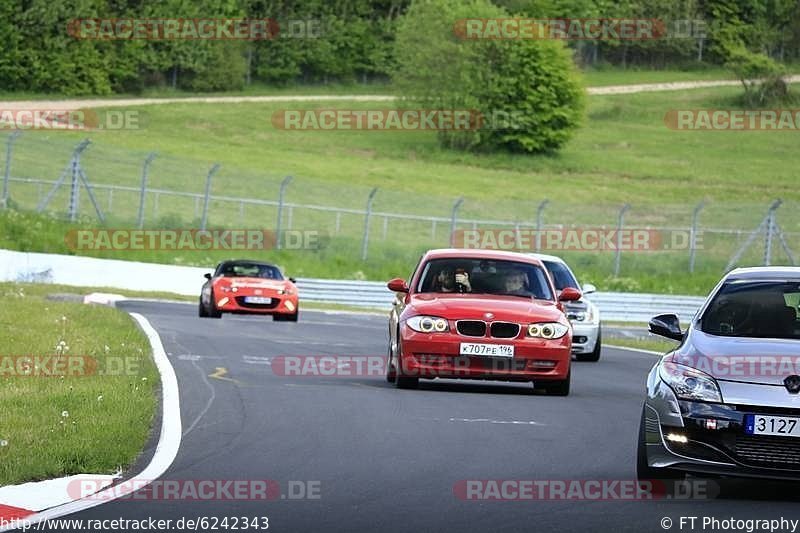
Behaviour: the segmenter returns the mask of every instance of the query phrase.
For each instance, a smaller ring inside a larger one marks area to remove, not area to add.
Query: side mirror
[[[211,280],[212,276],[210,273],[205,273],[204,276],[205,279],[210,280]]]
[[[649,332],[658,335],[674,340],[680,341],[683,340],[683,333],[681,332],[679,319],[677,315],[673,314],[663,314],[652,318],[649,322]]]
[[[292,277],[287,278],[293,283],[296,283],[296,279]]]
[[[409,289],[407,284],[405,280],[401,278],[396,278],[391,280],[386,284],[390,291],[397,292],[408,293]]]
[[[565,287],[561,292],[558,298],[559,301],[576,301],[581,299],[582,295],[581,291],[578,290],[572,287]]]
[[[597,287],[592,284],[588,283],[583,285],[582,291],[584,295],[594,293],[597,291]]]

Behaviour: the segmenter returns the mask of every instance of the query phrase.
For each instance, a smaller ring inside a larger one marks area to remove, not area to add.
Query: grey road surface
[[[535,531],[714,531],[702,525],[702,517],[750,519],[800,519],[797,485],[751,481],[723,481],[719,497],[703,500],[616,501],[475,501],[458,498],[456,488],[466,480],[634,480],[635,448],[645,376],[655,356],[605,348],[600,363],[573,363],[573,393],[565,398],[533,393],[530,384],[423,382],[419,390],[396,390],[380,376],[346,377],[283,377],[270,366],[281,355],[383,355],[386,351],[386,321],[381,317],[304,312],[296,325],[257,317],[226,316],[221,320],[199,319],[193,306],[162,303],[128,302],[121,307],[144,314],[160,334],[178,376],[184,433],[179,455],[163,480],[275,480],[285,500],[150,501],[118,500],[68,517],[87,519],[142,518],[180,519],[269,516],[269,531],[452,531],[456,532]],[[291,499],[290,488],[298,489],[300,480],[319,493],[319,499]],[[697,516],[694,529],[680,519]]]

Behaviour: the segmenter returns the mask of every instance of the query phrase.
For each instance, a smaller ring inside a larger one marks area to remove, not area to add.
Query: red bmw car
[[[202,288],[199,304],[199,316],[206,318],[221,318],[223,313],[272,315],[274,321],[297,321],[299,312],[298,291],[293,278],[285,278],[278,267],[267,263],[244,260],[234,260],[220,263],[216,268],[214,274],[204,274],[207,280]]]
[[[582,294],[575,288],[565,288],[558,299],[550,277],[540,261],[532,257],[511,252],[479,250],[444,249],[429,251],[422,257],[409,281],[399,278],[390,281],[387,286],[398,294],[390,318],[390,343],[388,351],[387,380],[400,388],[415,388],[421,379],[450,378],[533,382],[533,386],[556,395],[569,395],[572,328],[564,313],[561,302],[579,300]]]

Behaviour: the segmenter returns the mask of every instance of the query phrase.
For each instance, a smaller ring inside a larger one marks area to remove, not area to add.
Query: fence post
[[[621,233],[623,226],[625,213],[630,209],[631,205],[626,203],[620,210],[618,215],[617,234],[617,241],[614,271],[614,276],[619,277],[621,257],[622,233]]]
[[[457,222],[457,217],[458,211],[464,200],[462,196],[456,199],[453,205],[451,213],[451,223],[450,242],[450,246],[453,247],[455,246],[455,234]]]
[[[696,248],[697,231],[699,215],[701,211],[705,206],[705,201],[701,201],[694,209],[692,219],[692,224],[690,232],[690,243],[689,272],[693,273],[695,268]]]
[[[7,141],[5,166],[3,182],[2,197],[0,200],[3,208],[8,208],[10,174],[11,162],[14,141],[23,133],[19,130],[14,130],[9,136]]]
[[[156,153],[150,153],[146,158],[143,165],[142,176],[141,181],[140,200],[137,221],[138,228],[142,229],[144,225],[144,217],[148,176],[149,166],[156,156]]]
[[[79,206],[80,174],[80,154],[86,149],[91,142],[87,139],[78,144],[74,152],[71,163],[71,186],[69,202],[69,217],[71,222],[77,221]]]
[[[541,248],[542,217],[543,211],[549,202],[549,199],[544,199],[537,208],[536,223],[536,237],[535,241],[536,251],[539,252]]]
[[[210,195],[212,179],[214,175],[220,168],[220,164],[217,163],[212,166],[208,172],[206,182],[204,196],[204,202],[201,223],[201,230],[205,232],[207,225],[209,204],[210,200]]]
[[[377,186],[371,190],[368,196],[365,218],[364,232],[362,242],[362,251],[361,255],[362,261],[365,261],[367,257],[370,223],[370,219],[374,197],[378,190]]]
[[[773,237],[775,233],[775,211],[779,208],[783,201],[779,199],[772,203],[767,214],[766,233],[764,260],[764,266],[770,266],[771,262],[772,248]]]
[[[276,249],[281,249],[282,243],[281,233],[282,229],[282,218],[285,192],[286,188],[292,179],[292,176],[286,176],[281,182],[279,192],[276,227]]]
[[[741,258],[744,253],[754,242],[758,235],[763,230],[770,231],[770,218],[775,209],[777,209],[781,204],[783,200],[777,199],[770,205],[768,213],[759,225],[755,231],[750,234],[742,245],[738,249],[730,260],[725,269],[726,272],[731,270],[731,269]]]

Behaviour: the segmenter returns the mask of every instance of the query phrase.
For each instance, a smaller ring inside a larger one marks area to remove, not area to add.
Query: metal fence
[[[532,192],[530,197],[500,200],[413,194],[403,190],[403,184],[390,183],[380,188],[281,175],[190,159],[183,159],[150,152],[138,152],[101,142],[90,142],[59,133],[47,136],[12,133],[0,139],[5,143],[1,205],[60,214],[73,221],[93,219],[118,227],[213,227],[272,228],[279,232],[290,229],[319,229],[332,236],[353,240],[363,261],[394,250],[403,250],[415,256],[421,249],[451,245],[456,230],[510,229],[517,232],[586,227],[610,229],[643,228],[689,235],[682,247],[637,253],[620,249],[591,254],[575,250],[553,251],[580,266],[615,277],[634,270],[667,273],[703,271],[719,273],[738,265],[795,264],[800,236],[800,208],[776,201],[769,205],[744,202],[679,204],[619,205],[572,204],[548,199],[545,192]]]

